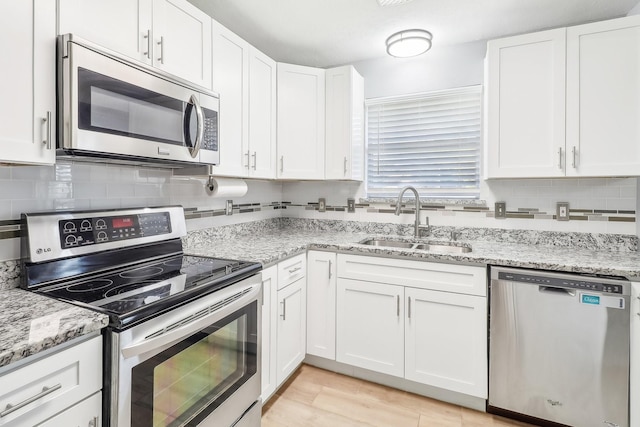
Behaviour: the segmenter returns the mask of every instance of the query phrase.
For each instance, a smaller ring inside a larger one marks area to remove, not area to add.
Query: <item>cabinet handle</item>
[[[400,297],[401,296],[397,295],[397,317],[400,317]]]
[[[562,149],[561,146],[558,150],[559,163],[558,164],[559,169],[561,170],[563,169],[562,160]]]
[[[44,386],[41,392],[15,405],[7,404],[5,410],[0,413],[0,418],[8,415],[34,402],[39,399],[48,395],[60,389],[63,386],[59,383],[51,387]]]
[[[282,304],[282,314],[279,316],[284,320],[282,321],[286,320],[286,299],[283,299]]]
[[[330,259],[328,262],[329,269],[328,270],[328,278],[331,279],[332,275],[332,271],[331,273],[332,267],[331,269],[332,265],[332,261]]]
[[[52,114],[51,111],[47,111],[46,116],[46,118],[42,118],[42,123],[46,128],[42,134],[46,133],[46,137],[47,138],[42,141],[42,143],[47,146],[45,147],[50,150],[51,148],[51,126],[52,126],[51,122],[51,118]]]
[[[147,34],[142,37],[146,40],[147,47],[146,52],[143,52],[143,55],[147,56],[147,58],[151,59],[151,44],[150,29],[148,29],[146,33]]]
[[[161,36],[160,39],[160,41],[156,43],[160,46],[160,55],[157,60],[162,64],[164,64],[164,43],[163,36]]]
[[[300,267],[292,268],[294,269],[290,269],[287,271],[291,274],[295,273],[301,270],[302,269],[301,265]]]
[[[344,175],[348,174],[347,173],[347,166],[348,160],[346,156],[344,158]]]
[[[284,156],[281,156],[281,166],[280,170],[282,174],[284,170]]]
[[[575,170],[577,164],[576,159],[577,151],[576,146],[573,146],[572,149],[572,166]]]
[[[250,166],[250,152],[249,150],[245,153],[246,159],[246,164],[245,166],[248,170]]]
[[[94,418],[89,422],[88,427],[98,427],[98,423],[99,419],[96,415],[96,417],[92,417]]]
[[[252,169],[255,171],[257,167],[257,152],[254,151],[253,155],[251,156],[253,159],[253,164]]]
[[[412,298],[408,297],[408,318],[411,319],[411,299]]]

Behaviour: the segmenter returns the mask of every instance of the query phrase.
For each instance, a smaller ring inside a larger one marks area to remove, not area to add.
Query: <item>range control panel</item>
[[[600,280],[596,277],[590,279],[586,277],[583,279],[578,275],[571,277],[558,277],[507,272],[500,272],[498,278],[503,280],[527,283],[543,286],[567,288],[597,292],[616,294],[622,294],[624,290],[623,285],[614,283],[614,280]]]
[[[172,232],[170,212],[155,212],[151,213],[105,216],[87,217],[59,220],[58,224],[61,249],[65,249],[144,237],[168,234]]]

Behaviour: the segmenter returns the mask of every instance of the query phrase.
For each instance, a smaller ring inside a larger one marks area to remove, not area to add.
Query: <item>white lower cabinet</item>
[[[102,336],[97,336],[79,344],[72,346],[0,375],[0,427],[17,427],[39,425],[46,421],[43,425],[50,426],[72,426],[76,425],[87,426],[96,419],[101,420],[101,406],[90,403],[78,407],[74,406],[88,397],[99,394],[102,387]],[[74,419],[73,423],[55,422],[57,416],[62,420]],[[83,417],[71,417],[72,413]],[[67,410],[72,412],[66,414]]]
[[[335,332],[336,320],[336,254],[331,252],[309,251],[307,255],[307,337],[306,349],[308,354],[328,359],[335,360],[336,336]]]
[[[630,383],[630,426],[640,426],[640,405],[636,402],[640,402],[640,283],[632,283],[631,326]]]
[[[486,268],[350,255],[338,255],[337,288],[336,361],[423,384],[483,399],[487,397],[487,333]],[[446,291],[447,287],[458,292]],[[367,280],[358,280],[357,275]]]
[[[302,362],[305,356],[306,344],[306,287],[305,278],[301,278],[294,282],[279,290],[277,294],[277,351],[276,364],[277,370],[276,374],[277,384],[280,385]]]
[[[261,397],[264,402],[276,391],[276,367],[275,363],[276,355],[276,332],[277,324],[274,318],[276,306],[277,290],[277,266],[272,266],[262,271],[263,300],[262,313],[262,336],[261,387]]]
[[[102,425],[102,420],[100,416],[102,409],[102,393],[98,392],[88,398],[46,421],[38,425],[38,427],[98,427]]]

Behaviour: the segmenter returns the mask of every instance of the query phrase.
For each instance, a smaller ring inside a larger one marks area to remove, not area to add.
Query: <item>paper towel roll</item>
[[[213,190],[208,189],[207,192],[213,197],[227,198],[244,196],[248,192],[248,187],[245,181],[240,179],[220,178],[213,178],[208,182],[213,184]]]

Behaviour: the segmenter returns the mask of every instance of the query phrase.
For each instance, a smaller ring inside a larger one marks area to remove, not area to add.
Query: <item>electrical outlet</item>
[[[559,221],[568,221],[570,220],[569,215],[569,203],[567,202],[558,202],[557,204],[556,215],[556,219]]]
[[[506,202],[496,202],[495,205],[495,218],[500,219],[505,219],[506,217]]]
[[[347,209],[348,213],[355,213],[355,199],[351,198],[348,198],[347,201]]]
[[[229,216],[233,214],[233,200],[227,200],[226,203],[225,213],[228,217]]]
[[[324,198],[319,198],[318,201],[318,211],[321,212],[325,212],[326,210],[326,199]]]

